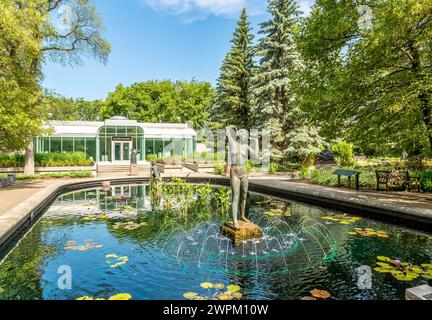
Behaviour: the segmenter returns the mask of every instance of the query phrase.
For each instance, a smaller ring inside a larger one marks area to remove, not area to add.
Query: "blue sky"
[[[258,24],[267,18],[265,10],[267,0],[97,0],[96,5],[105,26],[104,36],[111,44],[112,50],[106,65],[90,60],[84,60],[83,66],[66,67],[48,62],[44,68],[45,78],[43,82],[44,87],[66,97],[93,99],[105,98],[118,84],[129,85],[135,82],[151,80],[190,80],[194,78],[201,81],[208,81],[214,84],[219,74],[220,65],[230,46],[229,42],[241,9],[245,6],[249,9],[251,21],[256,33]],[[298,0],[303,11],[308,12],[311,0]]]

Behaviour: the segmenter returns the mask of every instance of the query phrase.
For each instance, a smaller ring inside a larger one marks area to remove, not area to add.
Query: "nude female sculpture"
[[[230,175],[230,182],[232,193],[232,210],[233,226],[237,229],[241,229],[238,221],[251,222],[245,217],[246,201],[249,183],[248,176],[248,172],[246,168],[246,164],[248,160],[248,156],[249,152],[253,152],[249,146],[249,134],[247,130],[243,129],[238,130],[238,132],[234,126],[230,126],[226,128],[226,134],[228,138],[229,152],[228,162],[231,166]],[[238,214],[240,211],[240,218],[238,219]]]

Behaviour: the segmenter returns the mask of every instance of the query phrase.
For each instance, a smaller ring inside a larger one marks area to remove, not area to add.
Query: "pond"
[[[190,299],[194,300],[209,299],[312,299],[316,298],[339,299],[404,299],[405,288],[432,282],[432,236],[381,223],[364,218],[292,201],[286,201],[251,193],[248,198],[247,209],[249,218],[263,229],[263,239],[242,242],[236,245],[220,234],[220,224],[228,219],[230,192],[225,188],[217,188],[206,185],[195,186],[178,181],[153,188],[147,185],[130,185],[79,191],[60,196],[32,228],[4,258],[0,266],[0,299]]]

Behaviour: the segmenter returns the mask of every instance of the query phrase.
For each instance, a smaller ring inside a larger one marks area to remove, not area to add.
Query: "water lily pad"
[[[88,296],[83,296],[76,299],[77,300],[94,300],[92,297]]]
[[[328,291],[317,289],[313,289],[315,290],[311,290],[310,292],[313,297],[322,299],[326,299],[332,296],[330,294]]]
[[[393,270],[386,268],[381,267],[377,267],[373,269],[376,271],[382,273],[389,273]]]
[[[232,300],[233,298],[231,294],[221,294],[217,296],[217,299],[220,300]]]
[[[388,269],[393,268],[390,264],[383,262],[377,262],[376,264],[381,267],[386,268]]]
[[[199,285],[203,288],[209,289],[207,288],[213,288],[213,284],[209,282],[204,282]]]
[[[130,294],[126,293],[121,293],[114,295],[107,299],[110,300],[131,300],[132,298],[132,296]]]
[[[389,262],[393,262],[394,261],[390,258],[385,256],[379,256],[378,255],[377,260]]]
[[[187,292],[183,294],[183,297],[187,299],[193,299],[198,296],[198,294],[194,292]]]
[[[304,301],[308,300],[312,300],[311,301],[313,300],[316,301],[317,299],[311,296],[306,296],[301,299],[302,300],[306,300]]]
[[[129,258],[126,256],[119,256],[116,254],[110,254],[105,256],[107,257],[105,258],[110,258],[110,260],[106,260],[106,262],[111,268],[115,268],[121,266],[125,264],[129,261]]]
[[[240,286],[239,286],[235,284],[232,284],[228,286],[227,285],[227,289],[231,292],[237,292],[241,290]]]
[[[213,287],[216,289],[222,289],[226,286],[222,283],[215,283]]]
[[[235,299],[241,299],[243,295],[241,294],[243,293],[238,292],[234,292],[230,295]]]

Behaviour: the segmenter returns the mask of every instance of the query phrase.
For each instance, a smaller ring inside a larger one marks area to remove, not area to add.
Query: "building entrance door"
[[[132,147],[132,142],[130,141],[112,141],[112,146],[113,162],[120,163],[130,163],[130,155]]]

